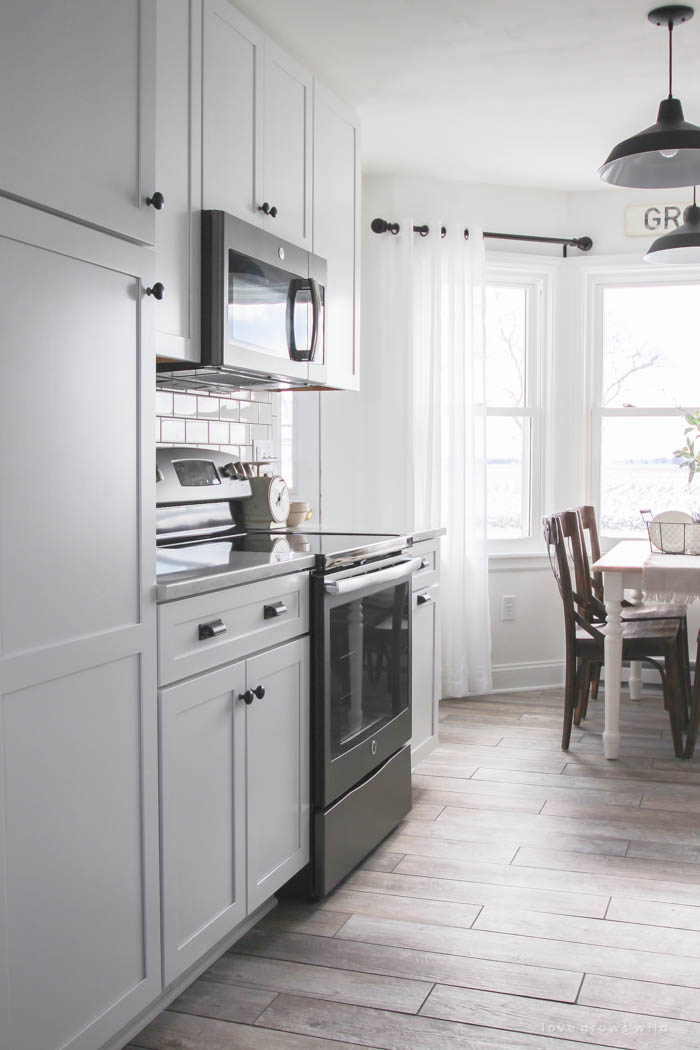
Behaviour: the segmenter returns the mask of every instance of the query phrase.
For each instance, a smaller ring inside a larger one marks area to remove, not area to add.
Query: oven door
[[[322,635],[318,653],[320,660],[317,682],[321,695],[318,744],[323,754],[319,797],[322,805],[328,805],[353,787],[407,742],[411,733],[411,574],[420,562],[416,559],[398,558],[370,571],[365,567],[320,578],[320,592]]]

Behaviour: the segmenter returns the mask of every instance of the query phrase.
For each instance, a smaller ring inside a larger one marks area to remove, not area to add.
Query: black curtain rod
[[[510,234],[486,231],[482,234],[485,238],[537,243],[557,244],[563,246],[563,256],[567,258],[567,247],[575,247],[584,252],[590,251],[593,245],[592,239],[587,236],[576,238],[560,238],[530,235]],[[396,222],[390,222],[381,218],[374,218],[371,223],[371,228],[374,233],[380,234],[388,232],[394,235],[398,234],[401,226]],[[430,233],[428,224],[413,225],[413,231],[424,237]],[[441,237],[446,236],[446,228],[441,226]],[[466,240],[469,236],[469,229],[464,229],[464,236]]]

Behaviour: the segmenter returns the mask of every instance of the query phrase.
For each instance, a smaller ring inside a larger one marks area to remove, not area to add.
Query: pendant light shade
[[[655,240],[644,257],[645,261],[662,264],[695,264],[700,263],[700,209],[695,202],[695,189],[693,203],[685,209],[683,216],[683,223],[680,227],[665,234]]]
[[[649,11],[648,19],[655,24],[667,26],[669,33],[669,95],[660,102],[656,123],[615,146],[599,171],[601,179],[614,185],[641,188],[667,188],[693,185],[700,182],[700,127],[685,120],[681,102],[672,95],[672,34],[674,25],[687,21],[693,16],[693,8],[683,5],[670,5]]]

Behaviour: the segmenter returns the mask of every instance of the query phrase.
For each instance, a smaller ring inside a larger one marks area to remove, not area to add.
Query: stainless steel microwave
[[[202,212],[202,293],[201,364],[162,362],[158,364],[158,379],[178,377],[181,385],[214,390],[240,386],[295,387],[324,384],[326,376],[325,341],[326,261],[266,231],[218,210]]]

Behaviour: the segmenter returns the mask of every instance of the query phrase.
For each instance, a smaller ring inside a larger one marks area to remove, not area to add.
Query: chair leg
[[[696,658],[695,675],[692,693],[690,714],[685,747],[685,755],[686,759],[692,758],[694,752],[700,725],[700,635],[698,641],[698,646]]]
[[[666,670],[664,690],[666,705],[668,711],[675,754],[680,758],[684,758],[684,750],[682,730],[683,726],[682,708],[685,702],[683,696],[683,675],[680,656],[677,648],[665,658]]]
[[[595,665],[592,670],[591,681],[591,690],[590,694],[592,700],[598,700],[599,689],[601,676],[601,665]]]
[[[577,704],[573,722],[578,726],[587,716],[588,700],[590,688],[592,664],[585,662],[579,669],[579,677],[577,693]]]
[[[692,694],[689,653],[689,645],[687,629],[687,617],[683,617],[680,622],[679,641],[683,679],[684,706],[685,710],[684,719],[684,728],[687,729],[689,716],[692,705]]]
[[[564,714],[562,736],[562,750],[568,751],[570,743],[572,724],[574,717],[574,711],[577,701],[577,691],[579,672],[574,658],[569,658],[567,653],[565,679]]]

